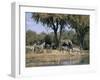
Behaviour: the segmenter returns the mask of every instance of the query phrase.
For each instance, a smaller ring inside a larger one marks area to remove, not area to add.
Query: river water
[[[70,58],[69,60],[57,61],[45,62],[47,61],[27,61],[26,63],[26,67],[30,67],[41,66],[55,66],[59,65],[57,66],[64,65],[76,65],[89,64],[89,57],[88,56],[86,57],[79,57],[75,59]]]

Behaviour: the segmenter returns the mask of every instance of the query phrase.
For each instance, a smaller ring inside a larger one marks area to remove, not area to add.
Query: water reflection
[[[62,60],[58,61],[37,61],[31,60],[27,60],[26,65],[26,67],[30,67],[39,66],[50,66],[63,65],[74,65],[85,64],[89,64],[89,56],[82,56],[74,57],[75,56],[71,57],[67,60],[64,60],[60,61]]]

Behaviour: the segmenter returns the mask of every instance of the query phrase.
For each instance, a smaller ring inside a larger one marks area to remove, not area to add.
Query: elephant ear
[[[73,41],[69,40],[69,43],[72,44],[72,42]]]
[[[65,42],[67,45],[69,42],[69,40],[66,39]]]

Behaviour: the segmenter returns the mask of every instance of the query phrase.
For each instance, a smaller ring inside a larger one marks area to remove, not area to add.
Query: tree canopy
[[[32,19],[37,23],[41,23],[41,24],[46,26],[44,27],[47,27],[53,30],[54,36],[54,38],[53,38],[56,44],[56,46],[60,47],[59,46],[59,44],[62,38],[62,36],[66,27],[70,28],[75,30],[76,34],[75,33],[76,38],[72,38],[75,39],[77,38],[77,41],[79,41],[80,47],[82,50],[84,45],[84,40],[87,40],[85,39],[87,34],[87,36],[89,35],[89,15],[78,15],[66,14],[62,14],[48,13],[32,13]],[[88,38],[90,37],[88,37],[86,37]]]
[[[45,25],[53,30],[55,35],[54,34],[54,39],[56,40],[54,40],[56,44],[56,46],[59,46],[59,42],[61,38],[62,32],[62,31],[65,27],[66,24],[67,26],[67,20],[66,22],[67,18],[66,16],[68,15],[61,14],[57,14],[45,13],[33,13],[32,17],[35,22],[38,23],[40,22],[41,23],[44,25]],[[57,32],[58,32],[58,29],[60,34],[59,36]]]
[[[88,32],[88,36],[89,34],[89,15],[69,15],[68,18],[69,16],[69,21],[68,19],[70,26],[71,24],[71,27],[75,29],[77,35],[77,39],[78,39],[80,44],[80,48],[83,49],[83,46],[84,42],[83,44],[85,36]]]

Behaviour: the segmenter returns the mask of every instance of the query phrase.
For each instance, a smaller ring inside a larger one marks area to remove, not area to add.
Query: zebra
[[[44,43],[34,45],[34,53],[43,53],[45,44],[45,42],[42,42]]]

